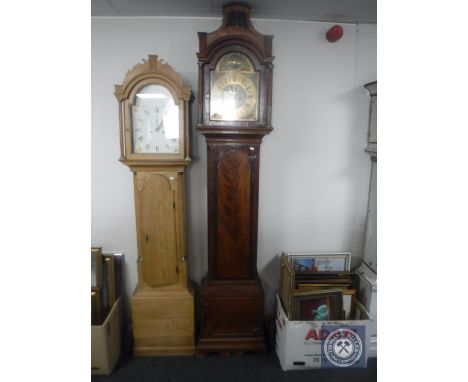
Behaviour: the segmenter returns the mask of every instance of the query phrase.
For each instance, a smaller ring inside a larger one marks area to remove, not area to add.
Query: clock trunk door
[[[141,267],[143,283],[153,286],[176,284],[178,280],[177,260],[178,256],[176,226],[175,192],[171,180],[177,179],[177,174],[169,177],[165,174],[149,173],[144,174],[138,173],[137,178],[137,185],[136,190],[139,221],[139,242],[142,263]]]
[[[209,255],[211,266],[210,276],[219,279],[248,279],[256,274],[256,245],[251,243],[256,241],[256,224],[252,220],[252,216],[256,216],[257,209],[253,199],[257,191],[257,183],[254,179],[258,164],[257,157],[258,145],[243,145],[219,144],[209,145],[209,155],[212,160],[209,171],[212,180],[209,185],[210,201],[210,219],[213,223],[209,232],[211,239]]]

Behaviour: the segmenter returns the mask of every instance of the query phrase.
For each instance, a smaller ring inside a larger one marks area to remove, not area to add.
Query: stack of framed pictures
[[[356,298],[355,279],[355,273],[350,271],[351,252],[333,253],[295,253],[285,253],[281,254],[279,295],[286,313],[290,320],[304,321],[347,320],[354,318]]]
[[[102,254],[102,247],[91,247],[91,321],[92,325],[100,325],[105,319],[112,308],[116,300],[123,294],[124,282],[124,276],[123,271],[124,263],[122,254]]]

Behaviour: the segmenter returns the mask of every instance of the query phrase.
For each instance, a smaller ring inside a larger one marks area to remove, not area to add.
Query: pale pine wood
[[[194,353],[194,305],[192,288],[188,280],[187,265],[187,243],[185,195],[185,170],[190,161],[189,128],[189,102],[191,98],[191,88],[183,85],[181,77],[166,63],[153,54],[148,59],[134,66],[126,75],[122,85],[115,85],[115,93],[120,105],[121,162],[128,166],[133,173],[138,251],[138,284],[131,305],[134,334],[134,355],[185,355]],[[179,128],[180,152],[176,154],[137,154],[132,152],[131,108],[135,101],[137,92],[143,87],[152,84],[162,85],[169,90],[179,108]]]
[[[183,171],[184,167],[171,168],[165,165],[160,168],[156,166],[146,166],[142,169],[131,167],[135,172],[134,178],[136,217],[139,255],[142,261],[138,262],[139,289],[151,289],[155,287],[161,290],[175,290],[186,289],[188,280],[187,263],[185,187],[185,176]],[[160,198],[166,199],[162,203],[158,202]],[[152,244],[155,240],[158,241],[153,247]],[[163,234],[163,241],[158,239]],[[150,238],[146,242],[146,234]]]
[[[170,65],[156,55],[149,55],[148,59],[134,66],[126,75],[122,85],[115,85],[115,95],[119,101],[120,105],[121,141],[121,160],[155,160],[159,161],[164,160],[170,161],[175,159],[182,160],[189,157],[188,111],[188,102],[191,98],[191,88],[183,85],[182,79],[173,69]],[[161,85],[168,89],[173,96],[175,104],[179,105],[179,135],[181,146],[180,154],[138,154],[132,152],[131,107],[135,102],[137,92],[143,87],[150,84],[156,84]]]
[[[168,291],[156,289],[152,290],[137,290],[132,298],[131,304],[134,330],[134,355],[161,355],[194,354],[195,349],[194,336],[194,307],[193,292],[191,288],[190,289],[175,291]]]
[[[177,181],[177,173],[170,174],[151,172],[141,172],[135,175],[135,193],[137,208],[139,212],[137,218],[139,222],[139,242],[141,246],[141,260],[143,264],[143,272],[142,277],[145,283],[151,286],[174,284],[178,282],[177,257],[178,253],[176,231],[175,197],[176,191],[174,185]]]

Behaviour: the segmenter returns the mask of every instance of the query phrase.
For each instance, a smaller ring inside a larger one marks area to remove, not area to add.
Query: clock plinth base
[[[248,352],[255,352],[266,353],[266,347],[264,333],[264,294],[259,280],[244,281],[225,283],[221,283],[214,280],[210,282],[205,279],[202,284],[200,299],[201,299],[201,322],[200,335],[197,347],[197,354],[207,354],[213,352],[224,354],[232,353],[237,354]]]
[[[175,290],[141,289],[137,288],[131,300],[131,305],[133,324],[134,345],[133,352],[134,356],[184,355],[191,355],[195,354],[194,327],[194,299],[192,290]]]

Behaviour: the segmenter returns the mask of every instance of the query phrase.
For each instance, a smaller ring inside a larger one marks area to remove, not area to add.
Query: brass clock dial
[[[250,60],[243,54],[239,52],[232,52],[222,56],[211,75],[210,92],[210,120],[217,121],[258,121],[258,100],[259,96],[258,85],[258,74],[255,70]]]

